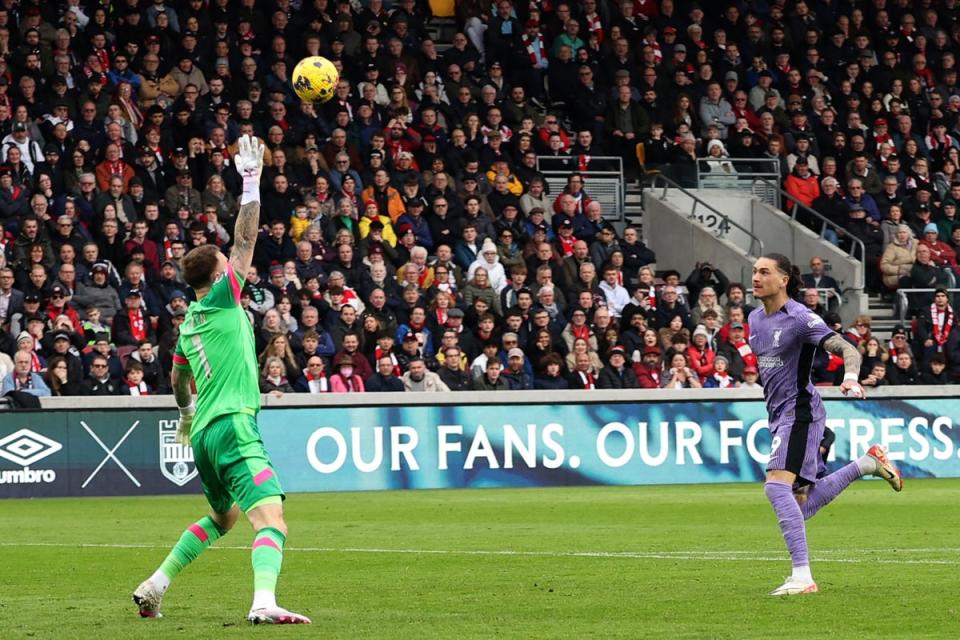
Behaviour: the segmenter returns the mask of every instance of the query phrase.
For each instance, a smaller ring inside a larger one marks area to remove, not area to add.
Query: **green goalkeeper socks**
[[[257,532],[252,548],[251,558],[254,576],[254,602],[253,609],[276,607],[275,596],[276,583],[281,570],[285,537],[283,533],[273,527],[265,527]]]
[[[187,565],[198,557],[202,551],[208,547],[226,532],[216,524],[210,516],[205,516],[197,522],[189,526],[178,541],[153,577],[154,581],[161,589],[165,590],[171,580],[179,574]]]

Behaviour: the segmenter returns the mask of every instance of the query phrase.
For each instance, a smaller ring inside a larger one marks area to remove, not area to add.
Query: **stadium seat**
[[[138,349],[134,346],[121,346],[117,348],[117,355],[121,363],[121,367],[125,369],[127,361],[132,353]]]
[[[657,169],[647,170],[645,164],[645,146],[643,142],[641,142],[636,145],[635,153],[643,175],[656,175],[662,173]]]
[[[429,5],[433,16],[439,18],[452,18],[455,14],[455,0],[430,0]]]

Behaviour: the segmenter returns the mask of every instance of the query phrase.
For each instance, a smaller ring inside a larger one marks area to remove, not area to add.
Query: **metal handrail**
[[[696,158],[697,174],[697,182],[699,186],[705,177],[724,177],[742,179],[744,183],[752,177],[759,177],[768,176],[775,177],[779,176],[779,161],[775,158],[764,157],[764,158],[738,158],[724,156],[717,158],[709,156]],[[703,170],[708,161],[727,162],[734,168],[734,173],[726,174]],[[736,169],[738,163],[746,164],[748,168],[753,168],[758,163],[769,163],[775,166],[775,170],[767,171],[740,171]]]
[[[927,293],[931,295],[937,291],[939,288],[901,288],[896,291],[899,299],[897,304],[900,323],[902,325],[906,323],[907,313],[909,310],[909,305],[908,294],[920,294]],[[955,294],[960,293],[960,288],[946,288],[947,294]]]
[[[763,242],[749,230],[719,211],[690,191],[681,186],[677,182],[663,174],[650,174],[643,177],[643,182],[650,181],[650,189],[656,189],[656,181],[661,180],[664,184],[659,200],[666,200],[667,190],[672,187],[693,200],[693,205],[687,218],[696,218],[696,208],[700,205],[721,218],[727,227],[733,226],[750,237],[750,246],[747,253],[755,257],[763,254]],[[722,225],[718,234],[719,238],[726,234]]]
[[[793,202],[792,211],[788,213],[786,209],[782,209],[790,218],[796,222],[797,212],[802,209],[806,213],[823,223],[818,236],[823,240],[825,231],[828,227],[850,239],[855,249],[859,246],[859,260],[864,263],[864,268],[861,273],[858,288],[863,289],[865,285],[866,270],[867,266],[865,262],[865,245],[863,241],[849,233],[841,226],[809,207],[800,202],[777,184],[758,176],[753,182],[762,182],[774,189],[783,197]],[[852,258],[857,259],[856,252],[852,250],[848,253]]]

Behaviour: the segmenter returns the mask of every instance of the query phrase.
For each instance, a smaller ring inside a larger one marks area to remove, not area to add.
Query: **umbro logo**
[[[0,440],[0,457],[24,467],[31,465],[59,451],[63,448],[61,443],[46,437],[31,430],[24,428],[9,435]]]

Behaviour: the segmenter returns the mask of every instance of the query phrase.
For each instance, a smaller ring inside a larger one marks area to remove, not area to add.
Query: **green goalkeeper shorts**
[[[193,446],[195,461],[206,498],[216,513],[227,513],[235,502],[245,512],[273,498],[285,498],[275,470],[269,459],[259,433],[254,416],[237,413],[218,417],[193,437]]]

